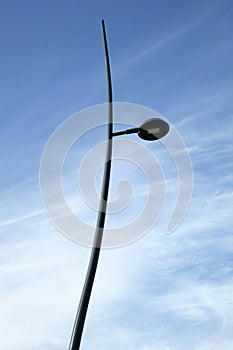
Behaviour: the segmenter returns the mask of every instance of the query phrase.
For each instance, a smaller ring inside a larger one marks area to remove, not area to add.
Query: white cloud
[[[233,342],[231,341],[226,341],[222,340],[224,341],[218,341],[214,342],[212,341],[208,342],[204,342],[204,344],[198,345],[196,348],[195,346],[195,350],[217,350],[221,349],[226,350],[232,350],[233,346]]]

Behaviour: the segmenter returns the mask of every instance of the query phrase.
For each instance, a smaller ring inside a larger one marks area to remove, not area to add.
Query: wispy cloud
[[[0,228],[2,228],[6,226],[21,222],[21,221],[25,221],[31,218],[37,217],[40,214],[44,213],[44,209],[40,209],[40,210],[35,211],[22,216],[17,217],[12,219],[0,222]]]
[[[180,326],[189,334],[191,326],[194,338],[193,349],[204,349],[203,336],[206,344],[211,344],[213,333],[217,344],[229,344],[222,337],[232,329],[232,285],[229,278],[231,274],[230,260],[226,257],[222,260],[228,246],[227,234],[216,236],[223,224],[230,221],[230,194],[212,195],[207,203],[204,196],[195,197],[188,216],[178,231],[173,235],[168,237],[163,234],[162,222],[144,238],[134,244],[119,250],[102,251],[98,273],[92,297],[95,307],[91,304],[83,344],[91,349],[95,343],[103,349],[119,349],[119,344],[123,343],[126,349],[169,349],[176,350],[187,347],[188,341],[184,336],[180,343],[171,343]],[[46,230],[40,212],[13,222],[2,229],[7,230],[16,228],[27,236],[21,242],[17,241],[7,246],[2,241],[1,250],[2,267],[0,271],[4,285],[0,293],[3,301],[0,322],[2,331],[1,344],[6,350],[31,349],[62,349],[68,345],[73,320],[88,260],[89,250],[77,246],[59,235],[49,222]],[[37,229],[36,237],[27,235],[36,225]],[[10,337],[9,330],[14,330],[15,337]],[[218,208],[221,201],[222,211]]]
[[[177,40],[187,34],[191,31],[195,29],[208,19],[209,15],[210,17],[211,12],[200,17],[196,18],[190,22],[184,23],[180,28],[176,28],[165,36],[161,38],[157,41],[152,43],[146,47],[142,48],[140,53],[136,53],[131,57],[129,57],[126,64],[129,66],[139,63],[153,54],[157,51],[168,45],[174,41]]]

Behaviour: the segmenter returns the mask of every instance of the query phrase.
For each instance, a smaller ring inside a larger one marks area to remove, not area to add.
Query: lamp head
[[[154,118],[147,120],[139,127],[138,134],[139,137],[147,141],[152,141],[157,140],[163,137],[167,134],[169,130],[169,126],[166,122],[159,118]]]

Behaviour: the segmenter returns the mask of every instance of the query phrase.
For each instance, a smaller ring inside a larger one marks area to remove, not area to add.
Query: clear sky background
[[[123,248],[103,251],[101,256],[83,339],[83,349],[196,350],[233,350],[232,205],[233,58],[233,4],[231,0],[168,0],[120,1],[2,0],[0,4],[0,43],[1,51],[0,80],[1,100],[0,107],[1,197],[0,242],[0,348],[6,350],[62,350],[67,349],[89,257],[90,249],[77,245],[63,236],[54,228],[44,211],[40,195],[38,176],[42,151],[52,131],[65,119],[83,108],[107,101],[106,82],[100,21],[103,17],[106,22],[113,78],[115,101],[126,102],[144,105],[157,111],[173,124],[182,136],[190,152],[194,174],[194,188],[190,208],[180,227],[171,235],[164,235],[163,215],[156,226],[140,240]],[[171,184],[174,174],[174,187],[176,183],[175,173],[168,171]]]

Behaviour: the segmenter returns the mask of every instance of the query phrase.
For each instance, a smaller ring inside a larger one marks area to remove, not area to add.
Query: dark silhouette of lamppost
[[[104,20],[101,20],[104,46],[106,68],[108,88],[108,129],[107,133],[106,156],[103,179],[102,189],[99,206],[96,228],[89,264],[76,317],[70,342],[69,350],[78,350],[80,347],[83,330],[87,311],[93,285],[98,262],[105,223],[109,189],[112,155],[112,149],[113,137],[120,135],[127,134],[137,133],[139,137],[145,140],[150,141],[158,140],[167,134],[169,130],[169,125],[161,119],[157,118],[150,119],[144,122],[141,126],[118,132],[113,132],[113,104],[112,85],[108,49],[105,26]]]

